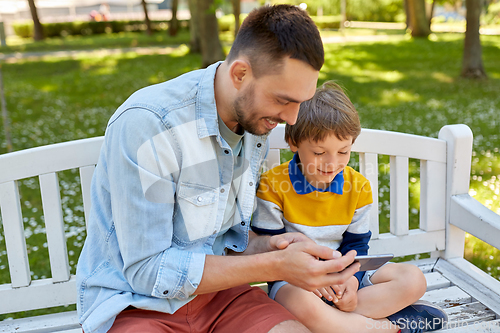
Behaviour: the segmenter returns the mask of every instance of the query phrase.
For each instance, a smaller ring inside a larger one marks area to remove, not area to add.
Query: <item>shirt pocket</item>
[[[218,232],[215,227],[216,221],[218,196],[217,189],[203,185],[181,182],[178,188],[176,206],[176,210],[174,228],[174,233],[177,238],[185,242],[191,242],[211,235]]]

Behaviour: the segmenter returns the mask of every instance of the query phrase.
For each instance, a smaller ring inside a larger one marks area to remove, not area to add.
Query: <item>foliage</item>
[[[487,13],[484,16],[484,21],[488,24],[500,24],[500,2],[495,2],[497,3],[491,3],[488,7]]]
[[[136,20],[132,20],[128,21],[79,21],[67,22],[45,23],[42,24],[44,31],[46,37],[64,37],[70,35],[87,35],[122,32],[135,32],[146,31],[146,27],[144,21]],[[33,22],[29,21],[24,22],[18,22],[13,24],[13,28],[16,35],[25,38],[33,37]],[[168,21],[152,21],[152,29],[155,31],[165,31],[168,27]],[[188,28],[188,21],[182,20],[178,22],[181,28]]]
[[[374,1],[354,0],[349,0],[347,3],[347,19],[355,21],[364,21],[387,22],[404,22],[406,17],[404,12],[403,1],[395,0],[378,0]]]

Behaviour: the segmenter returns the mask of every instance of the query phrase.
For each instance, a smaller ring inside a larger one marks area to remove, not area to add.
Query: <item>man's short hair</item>
[[[328,136],[333,134],[340,140],[345,140],[352,138],[354,143],[361,131],[361,127],[358,114],[355,108],[340,86],[332,81],[328,81],[323,84],[316,92],[312,99],[301,103],[296,123],[292,126],[287,124],[285,128],[285,140],[298,147],[302,141],[309,140],[314,142],[323,141]]]
[[[279,73],[282,67],[283,61],[286,56],[303,61],[319,72],[324,62],[324,51],[322,41],[317,27],[307,13],[296,6],[281,4],[283,5],[263,6],[250,12],[242,24],[237,35],[227,58],[229,64],[242,54],[247,57],[255,77],[259,77],[266,74]]]

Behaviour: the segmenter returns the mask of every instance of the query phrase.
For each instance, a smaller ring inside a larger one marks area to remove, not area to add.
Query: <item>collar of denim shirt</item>
[[[219,61],[207,67],[200,81],[197,95],[196,108],[196,116],[198,136],[201,139],[208,136],[217,136],[219,132],[217,116],[217,112],[214,87],[215,83],[215,76],[217,69],[224,61]]]
[[[330,184],[327,189],[320,189],[315,187],[308,182],[299,167],[300,160],[297,153],[295,153],[294,156],[290,162],[288,168],[290,180],[294,189],[297,194],[305,195],[311,193],[315,191],[322,192],[330,192],[335,193],[341,195],[343,194],[343,187],[344,183],[343,170],[336,175]]]

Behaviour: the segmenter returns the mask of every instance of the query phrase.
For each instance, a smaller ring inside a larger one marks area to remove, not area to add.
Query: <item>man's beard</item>
[[[264,126],[259,127],[259,123],[264,119],[258,116],[258,113],[254,106],[255,96],[255,87],[253,83],[252,85],[247,88],[247,91],[243,92],[242,96],[238,97],[235,101],[233,105],[236,120],[241,128],[250,133],[254,135],[262,135],[266,134],[270,132],[270,130]],[[281,119],[272,119],[277,122],[281,122]]]

